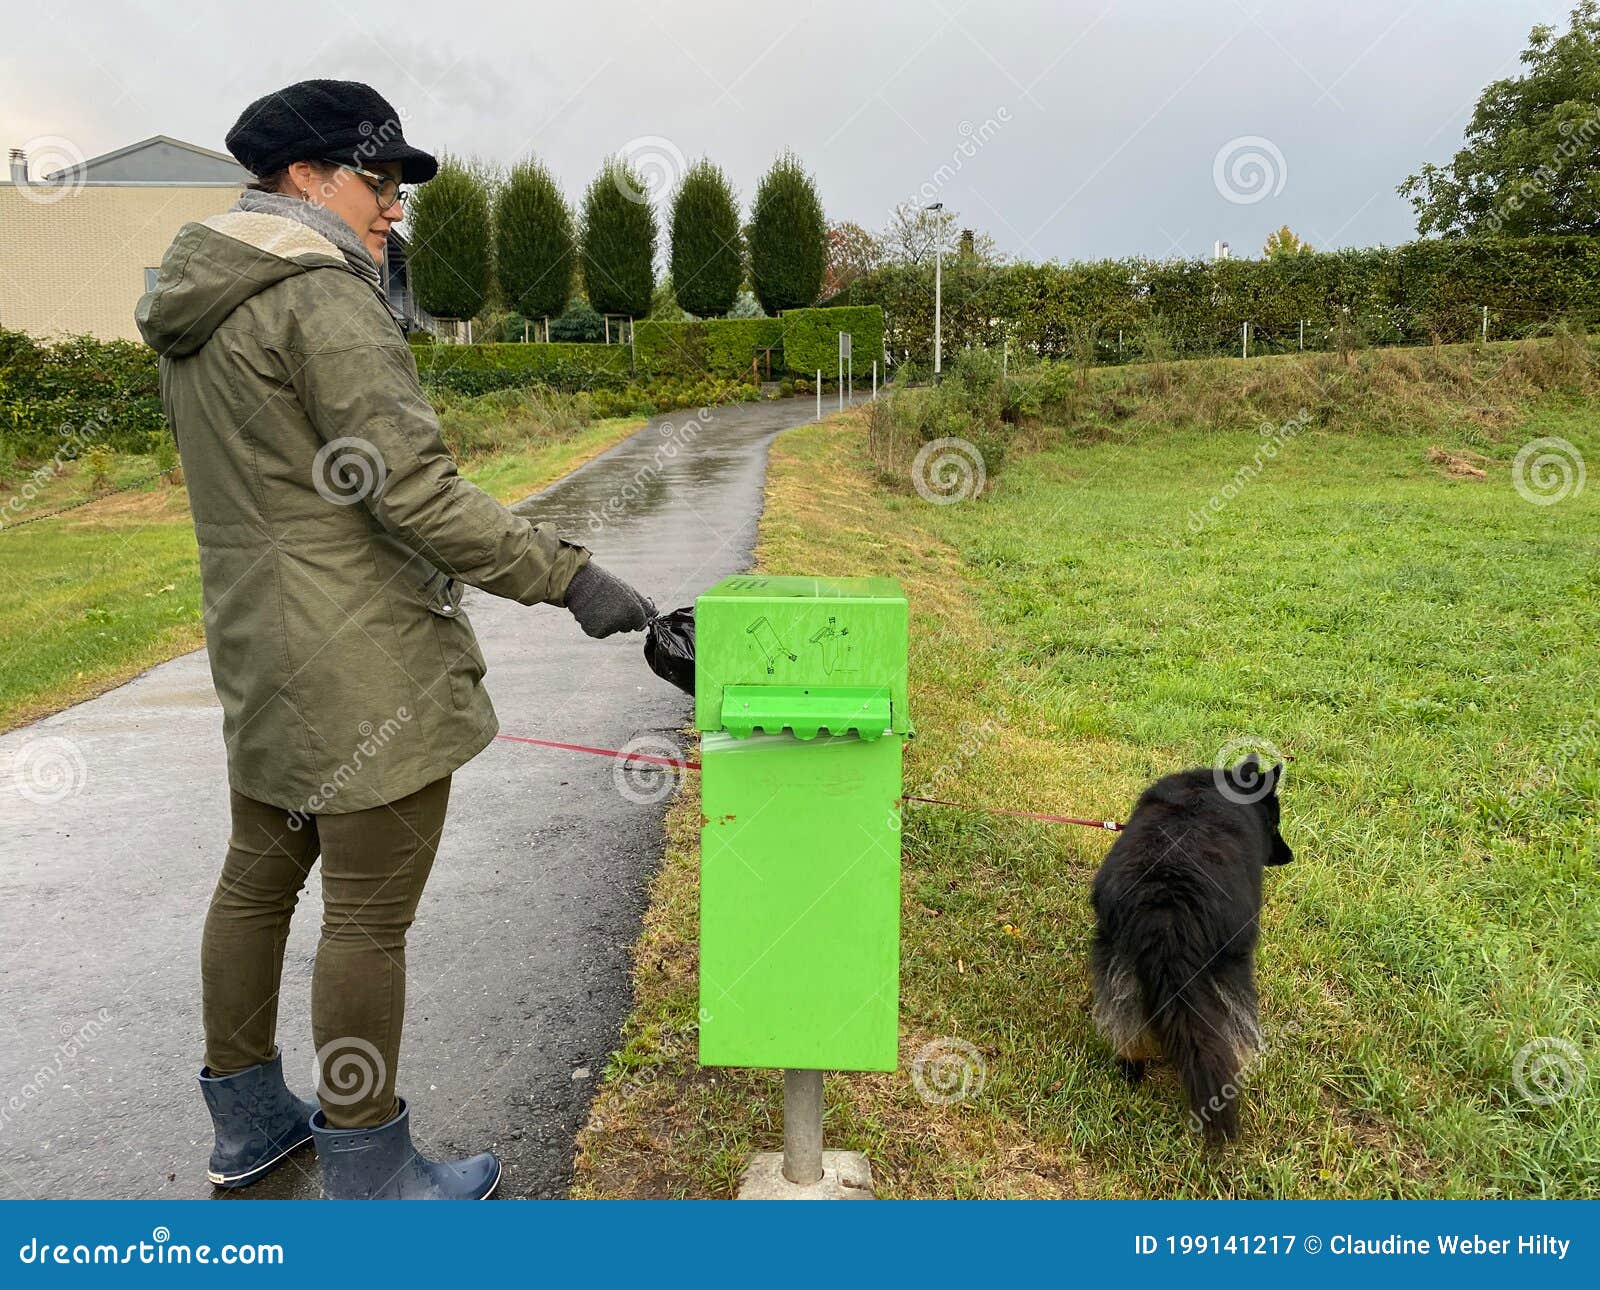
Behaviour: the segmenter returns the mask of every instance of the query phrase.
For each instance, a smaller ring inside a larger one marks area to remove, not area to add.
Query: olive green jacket
[[[206,638],[212,676],[222,706],[230,783],[241,794],[295,811],[344,813],[396,800],[453,771],[487,745],[499,727],[482,682],[486,664],[460,601],[459,581],[526,604],[559,603],[588,552],[512,513],[460,476],[420,385],[413,356],[376,283],[317,230],[277,215],[236,210],[181,228],[135,316],[143,337],[159,353],[162,402],[179,446],[199,548]]]

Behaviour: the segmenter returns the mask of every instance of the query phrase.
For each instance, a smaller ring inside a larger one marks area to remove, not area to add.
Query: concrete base
[[[823,1151],[823,1179],[811,1184],[795,1184],[785,1178],[782,1171],[783,1153],[762,1153],[754,1156],[745,1173],[738,1196],[739,1200],[869,1200],[874,1198],[870,1166],[865,1155],[856,1152]]]

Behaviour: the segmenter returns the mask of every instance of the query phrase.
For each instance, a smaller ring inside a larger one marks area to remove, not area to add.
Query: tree
[[[490,198],[485,174],[448,155],[442,158],[435,178],[417,188],[408,208],[406,220],[410,234],[407,255],[408,271],[418,307],[441,318],[470,320],[480,312],[489,296],[492,274]]]
[[[785,151],[759,182],[753,202],[749,236],[751,278],[755,295],[768,314],[813,305],[819,297],[827,262],[827,225],[814,181],[793,153]]]
[[[1522,58],[1525,74],[1492,82],[1482,93],[1466,132],[1465,145],[1445,167],[1426,164],[1398,187],[1416,208],[1419,234],[1528,236],[1538,234],[1593,234],[1600,225],[1600,17],[1598,0],[1581,0],[1572,11],[1570,30],[1558,36],[1550,25],[1534,26]]]
[[[693,316],[708,317],[724,316],[734,304],[744,273],[741,233],[735,193],[723,170],[704,158],[689,166],[673,197],[670,218],[670,273],[676,303]]]
[[[622,156],[609,158],[585,192],[582,213],[582,259],[584,283],[591,306],[602,314],[619,314],[635,317],[648,317],[654,285],[654,262],[657,234],[655,210],[645,196],[646,182]]]
[[[1311,253],[1313,249],[1310,244],[1293,232],[1286,224],[1269,234],[1263,246],[1263,255],[1268,259],[1277,259],[1295,255]]]
[[[1003,259],[990,234],[958,227],[958,213],[949,209],[929,210],[920,206],[904,204],[897,207],[880,240],[886,263],[914,266],[934,264],[936,250],[941,250],[946,261],[960,257],[988,265],[1000,264]]]
[[[496,274],[506,307],[530,319],[561,315],[570,297],[576,257],[572,215],[552,175],[539,161],[530,158],[516,165],[496,195],[493,217]]]
[[[884,248],[876,237],[857,223],[846,221],[829,225],[828,231],[828,260],[823,296],[828,298],[847,288],[861,276],[879,267],[884,262]]]

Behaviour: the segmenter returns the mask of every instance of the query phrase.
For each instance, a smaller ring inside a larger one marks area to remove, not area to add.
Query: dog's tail
[[[1135,956],[1136,970],[1146,1014],[1165,1055],[1180,1076],[1190,1108],[1190,1125],[1212,1142],[1235,1139],[1238,1134],[1239,1060],[1235,1022],[1204,962],[1191,963],[1170,941]]]

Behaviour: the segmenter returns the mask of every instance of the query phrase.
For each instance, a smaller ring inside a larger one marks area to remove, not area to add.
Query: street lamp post
[[[934,363],[935,383],[939,381],[942,369],[942,230],[938,228],[936,220],[936,267],[935,300]],[[923,209],[937,214],[943,210],[942,202],[929,205]]]

